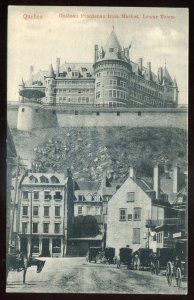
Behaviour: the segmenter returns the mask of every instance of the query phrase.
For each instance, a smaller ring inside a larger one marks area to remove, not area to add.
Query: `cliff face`
[[[187,132],[181,129],[171,128],[130,128],[126,127],[104,128],[95,128],[83,127],[81,128],[57,128],[45,129],[29,132],[22,132],[12,129],[12,132],[17,151],[21,157],[30,159],[32,162],[32,167],[33,171],[42,172],[66,172],[67,168],[70,168],[75,178],[91,180],[101,179],[103,172],[106,171],[108,178],[119,178],[124,180],[128,174],[128,169],[131,164],[136,168],[137,175],[141,176],[152,177],[153,164],[156,160],[161,166],[161,172],[164,172],[164,167],[170,170],[173,161],[178,161],[180,167],[185,169],[187,164]]]

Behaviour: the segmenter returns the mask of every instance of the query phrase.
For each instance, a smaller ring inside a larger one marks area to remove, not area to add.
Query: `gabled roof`
[[[75,190],[90,191],[97,192],[99,190],[101,182],[99,181],[79,181],[75,182],[77,183],[77,188],[75,188]]]

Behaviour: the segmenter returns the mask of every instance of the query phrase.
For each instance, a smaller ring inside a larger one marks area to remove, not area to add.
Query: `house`
[[[82,256],[86,255],[89,247],[93,246],[106,247],[106,234],[107,212],[107,205],[108,201],[116,191],[116,183],[110,183],[107,179],[105,173],[101,181],[74,181],[74,195],[72,195],[74,204],[74,217],[83,216],[93,216],[96,220],[99,227],[101,233],[95,236],[80,237],[73,237],[68,235],[67,254],[71,256]]]
[[[167,195],[163,193],[159,187],[158,165],[154,166],[153,186],[145,181],[134,176],[133,168],[130,169],[128,178],[108,202],[107,233],[107,239],[106,244],[110,247],[114,247],[117,255],[119,254],[119,249],[128,245],[135,251],[142,247],[148,247],[154,249],[156,248],[156,232],[152,230],[151,224],[156,225],[161,224],[166,219],[175,218],[177,217],[177,213],[172,207],[168,200]],[[157,238],[162,243],[164,237],[160,234]]]
[[[18,227],[19,249],[28,255],[43,256],[64,256],[66,250],[67,228],[66,186],[67,180],[63,174],[45,173],[29,173],[23,180],[21,184],[18,205]]]

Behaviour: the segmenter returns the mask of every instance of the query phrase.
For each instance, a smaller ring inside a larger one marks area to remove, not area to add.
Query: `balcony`
[[[162,219],[154,220],[150,219],[146,220],[146,227],[148,228],[152,228],[165,225],[175,226],[179,225],[178,226],[182,225],[182,222],[180,218],[166,218]]]

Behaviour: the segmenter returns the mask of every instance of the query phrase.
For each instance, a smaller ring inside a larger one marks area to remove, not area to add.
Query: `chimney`
[[[158,70],[158,77],[159,83],[162,83],[163,79],[163,71],[162,67],[159,67]]]
[[[98,59],[98,45],[95,45],[94,49],[95,48],[94,62],[96,62]]]
[[[138,66],[140,73],[141,74],[142,74],[143,60],[144,59],[140,58],[138,60]]]
[[[34,68],[31,64],[30,69],[30,81],[29,85],[32,85],[33,83],[33,74]]]
[[[154,185],[154,190],[156,193],[156,199],[158,199],[159,193],[159,176],[158,167],[157,163],[154,167],[154,179],[153,177]]]
[[[134,178],[134,170],[132,166],[130,166],[129,169],[129,176],[130,178]]]
[[[151,77],[151,62],[148,62],[147,65],[147,69],[149,80]]]
[[[60,69],[60,58],[57,58],[56,61],[56,77],[59,77]]]
[[[178,171],[177,164],[174,164],[173,169],[173,193],[177,193],[178,187],[177,181],[178,177],[177,179],[178,174]]]

